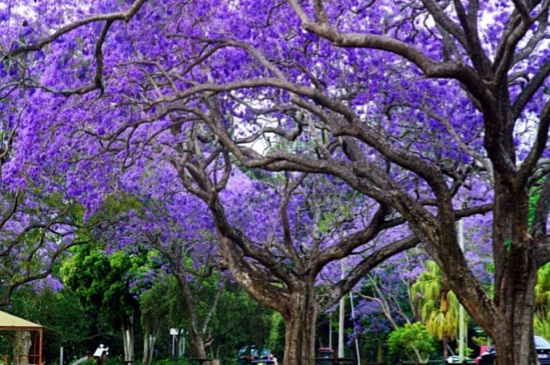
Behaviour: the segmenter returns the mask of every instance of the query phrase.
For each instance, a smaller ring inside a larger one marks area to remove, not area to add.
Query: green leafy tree
[[[130,289],[130,281],[132,273],[138,269],[145,261],[145,255],[139,255],[131,256],[123,252],[116,252],[107,256],[101,245],[87,245],[78,247],[73,250],[73,257],[64,263],[61,272],[64,284],[73,290],[85,308],[94,309],[101,313],[117,328],[121,329],[123,333],[125,360],[134,360],[134,315],[138,312],[139,304]]]
[[[59,348],[63,346],[65,359],[76,359],[88,355],[93,349],[94,338],[98,335],[97,331],[98,327],[92,316],[83,309],[72,291],[58,288],[41,287],[26,285],[13,293],[10,309],[15,314],[30,321],[41,324],[45,327],[43,343],[43,362],[48,363],[59,363]]]
[[[276,326],[276,320],[273,319],[273,311],[259,304],[247,295],[245,291],[235,283],[226,281],[223,286],[224,290],[222,292],[218,302],[218,308],[211,321],[212,335],[212,346],[216,357],[223,359],[234,359],[238,349],[244,345],[255,345],[259,347],[265,345],[269,345],[272,351],[276,351],[276,343],[269,341],[272,335],[273,326]]]
[[[426,326],[429,333],[443,342],[443,357],[447,359],[447,341],[456,339],[459,319],[459,310],[460,304],[457,299],[455,294],[452,292],[439,267],[434,261],[430,260],[426,262],[426,270],[420,275],[415,283],[412,287],[412,294],[418,298],[419,311],[422,321]]]
[[[143,359],[142,361],[144,365],[150,365],[153,360],[155,345],[158,339],[163,326],[168,327],[166,322],[169,317],[172,305],[172,301],[176,298],[173,288],[175,285],[173,278],[169,277],[160,279],[155,281],[150,289],[142,292],[139,297],[141,316],[141,324],[144,332]]]
[[[534,314],[534,328],[535,334],[539,335],[545,338],[550,338],[550,264],[545,264],[538,269],[537,274],[537,278],[534,293],[535,300],[534,305],[535,309]],[[540,214],[537,210],[539,200],[546,200],[550,199],[550,191],[534,189],[533,190],[529,199],[528,220],[529,227],[532,227],[536,214]],[[543,179],[539,182],[543,183],[547,179]]]
[[[419,322],[415,322],[413,323],[408,323],[390,333],[387,343],[389,348],[390,353],[394,355],[399,354],[404,354],[411,359],[415,359],[420,363],[427,363],[430,355],[436,350],[436,339],[430,334],[425,326]]]
[[[65,256],[67,251],[73,246],[85,244],[90,240],[87,234],[88,229],[99,223],[99,219],[91,220],[83,224],[82,217],[84,213],[82,205],[67,199],[60,193],[47,194],[39,187],[33,185],[24,193],[11,194],[6,191],[0,192],[0,307],[9,305],[13,293],[19,288],[26,285],[46,278],[53,273],[58,262]]]
[[[545,338],[550,338],[550,265],[546,264],[539,269],[537,275],[537,282],[535,288],[535,305],[534,328],[535,333]]]

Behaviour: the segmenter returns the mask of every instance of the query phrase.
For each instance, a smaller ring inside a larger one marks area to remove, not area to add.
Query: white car
[[[452,364],[454,363],[458,364],[462,364],[464,362],[460,361],[460,357],[456,355],[451,355],[453,356],[449,356],[446,360],[446,363]],[[470,358],[466,357],[464,357],[463,361],[464,361],[468,364],[474,364],[474,360]]]

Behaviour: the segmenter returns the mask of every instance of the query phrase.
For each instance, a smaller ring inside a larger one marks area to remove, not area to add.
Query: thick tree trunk
[[[202,333],[195,330],[192,326],[189,332],[188,341],[189,339],[189,352],[191,358],[206,358],[206,353]]]
[[[13,365],[27,365],[29,362],[27,356],[31,347],[31,335],[29,331],[6,331],[5,336],[10,343],[13,349]]]
[[[313,290],[313,285],[303,285],[301,291],[293,293],[291,297],[292,301],[289,304],[289,312],[285,319],[286,328],[285,331],[285,349],[283,361],[283,365],[315,365],[315,352],[316,354],[315,344],[316,322],[318,314],[318,307]]]
[[[524,323],[518,324],[510,326],[510,332],[502,332],[499,336],[494,339],[497,355],[495,365],[537,365],[538,361],[536,353],[534,350],[532,326]]]
[[[494,339],[497,353],[497,365],[534,365],[538,362],[534,349],[533,336],[534,288],[536,283],[538,266],[533,253],[533,242],[528,233],[528,200],[529,194],[526,188],[519,186],[514,186],[510,177],[502,174],[495,174],[495,199],[493,233],[495,266],[497,270],[495,274],[495,303],[503,314],[504,322],[495,324],[496,328]]]
[[[523,276],[523,279],[518,278],[512,281],[508,284],[509,288],[505,298],[501,296],[500,307],[505,313],[505,322],[497,325],[499,329],[494,339],[497,355],[497,365],[536,365],[538,361],[533,342],[533,292],[536,279],[536,269],[533,269],[531,274],[527,277]],[[512,269],[510,275],[513,275]],[[508,263],[513,265],[513,262]]]
[[[239,253],[240,249],[233,244],[227,237],[220,233],[220,253],[231,272],[235,281],[239,283],[252,297],[260,303],[280,313],[285,321],[285,349],[281,365],[314,365],[316,352],[315,345],[316,322],[319,311],[319,306],[314,289],[315,278],[307,275],[288,275],[286,278],[287,286],[276,286],[264,280],[258,279]]]

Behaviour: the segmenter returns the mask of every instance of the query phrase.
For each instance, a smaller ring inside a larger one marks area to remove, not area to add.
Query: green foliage
[[[456,338],[458,326],[459,308],[460,305],[456,296],[449,288],[438,265],[434,261],[430,260],[426,262],[426,270],[418,278],[412,288],[413,297],[419,296],[419,308],[422,320],[430,334],[440,339],[448,338],[452,340]]]
[[[281,314],[277,312],[273,312],[271,316],[271,325],[269,333],[267,344],[271,350],[278,358],[282,358],[284,352],[285,334],[285,323],[283,318]]]
[[[162,359],[157,361],[153,361],[152,365],[192,365],[190,361],[186,359],[182,358],[182,359],[175,360],[169,359]]]
[[[74,247],[72,251],[73,257],[69,260],[65,261],[61,269],[62,282],[74,291],[84,308],[91,310],[96,310],[110,315],[113,325],[117,326],[118,321],[131,315],[137,310],[139,304],[130,290],[129,283],[132,271],[145,262],[145,254],[131,256],[123,252],[116,252],[107,256],[101,245],[87,245]]]
[[[467,346],[464,346],[464,356],[467,357],[476,357],[474,349],[471,348]],[[458,354],[460,350],[459,347],[456,347],[454,350],[455,353]],[[458,340],[457,342],[459,342]]]
[[[159,331],[162,320],[169,318],[171,308],[174,300],[177,300],[177,295],[173,292],[176,286],[174,278],[172,276],[156,281],[150,289],[142,292],[139,298],[141,315],[141,323],[145,331],[155,334]]]
[[[529,227],[531,227],[535,217],[536,209],[537,204],[540,198],[540,193],[541,193],[539,189],[535,187],[530,192],[530,194],[528,204],[528,223]],[[543,184],[546,179],[544,178],[540,180],[539,181],[540,185],[544,185]]]
[[[436,349],[437,342],[435,338],[430,334],[425,326],[417,321],[413,323],[408,323],[394,331],[390,333],[387,343],[391,354],[394,355],[399,355],[403,354],[412,360],[415,359],[421,363],[426,363],[429,357]]]
[[[536,334],[545,338],[550,338],[550,265],[548,263],[539,268],[537,275],[537,280],[534,293],[535,297],[534,304],[535,309],[534,320],[534,330]],[[531,227],[535,216],[536,206],[540,197],[540,191],[533,191],[529,198],[528,221],[529,226]]]
[[[217,310],[211,322],[211,327],[213,335],[216,357],[223,359],[231,359],[236,356],[238,349],[244,345],[255,345],[259,347],[265,345],[268,341],[271,332],[273,316],[273,311],[260,305],[248,296],[244,290],[235,284],[230,282],[225,282],[224,287],[219,300]],[[277,353],[275,348],[271,348],[277,356],[283,355]]]
[[[535,308],[534,327],[535,334],[539,335],[545,338],[550,338],[550,264],[545,264],[537,271],[537,282],[535,286],[535,300],[534,304]]]
[[[78,359],[86,355],[97,346],[96,342],[100,339],[96,337],[101,326],[100,319],[80,307],[78,298],[69,290],[52,291],[48,289],[44,289],[38,292],[31,286],[23,286],[13,294],[11,308],[15,315],[45,326],[43,354],[45,363],[58,363],[59,351],[60,346],[64,348],[65,359]]]
[[[82,365],[97,365],[97,361],[94,359],[88,359],[90,360],[86,360],[80,363]],[[113,359],[107,359],[106,361],[106,365],[109,365],[109,362],[112,362]]]

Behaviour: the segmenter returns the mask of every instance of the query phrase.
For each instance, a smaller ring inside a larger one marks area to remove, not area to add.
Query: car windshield
[[[255,348],[250,348],[247,346],[244,347],[239,350],[238,356],[244,356],[250,354],[254,355],[257,353],[257,349]]]
[[[550,342],[549,342],[545,339],[539,336],[534,336],[535,344],[536,347],[539,348],[550,348]]]
[[[251,355],[257,357],[258,355],[262,356],[267,355],[269,355],[271,352],[269,348],[262,348],[259,354],[258,353],[258,349],[254,346],[248,347],[250,346],[245,346],[239,350],[238,356],[244,356]]]

